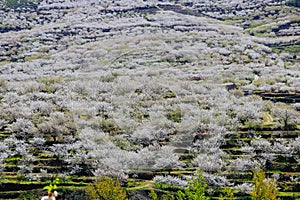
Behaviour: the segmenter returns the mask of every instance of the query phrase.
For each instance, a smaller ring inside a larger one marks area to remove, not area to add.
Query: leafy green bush
[[[182,120],[182,114],[183,116],[181,109],[177,109],[169,111],[169,114],[168,112],[166,117],[168,117],[166,118],[174,122],[180,123]]]
[[[234,195],[233,191],[230,187],[226,187],[222,189],[220,196],[218,199],[219,200],[226,200],[224,199],[229,200],[234,200]]]
[[[165,175],[167,176],[165,176],[158,175],[153,178],[153,181],[155,188],[163,189],[174,188],[181,189],[187,186],[187,181],[182,179],[182,178],[175,176]]]
[[[247,120],[245,123],[244,127],[243,128],[247,130],[247,129],[250,130],[261,130],[262,128],[262,123],[253,121],[254,120]]]
[[[151,199],[152,200],[173,200],[177,199],[175,195],[168,191],[161,195],[161,197],[159,197],[153,189],[152,189],[149,194],[149,196]]]
[[[112,135],[114,135],[120,133],[121,131],[118,126],[116,122],[112,119],[100,119],[98,124],[101,129],[106,133],[108,133]]]
[[[278,192],[277,185],[276,181],[273,179],[266,179],[265,174],[266,173],[260,170],[256,169],[254,171],[254,175],[253,179],[254,187],[252,193],[251,191],[251,196],[253,200],[278,200],[277,195]]]
[[[159,199],[158,196],[155,192],[153,189],[149,194],[150,198],[152,198],[152,200],[159,200],[157,199],[164,200],[171,200],[175,199],[180,200],[209,200],[210,198],[206,196],[205,191],[206,193],[207,186],[206,181],[201,171],[197,173],[197,175],[190,180],[187,187],[183,190],[178,188],[176,189],[179,189],[176,194],[171,194],[173,193],[168,192],[162,195]],[[170,186],[166,184],[162,184],[158,186],[161,189],[172,189],[170,188],[163,188]]]
[[[113,178],[106,177],[104,176],[94,183],[90,183],[86,188],[86,193],[90,198],[88,199],[97,200],[127,200],[126,193],[122,188],[118,180],[114,180]]]
[[[175,200],[175,199],[174,195],[169,192],[168,192],[164,194],[163,194],[161,198],[161,200]]]
[[[152,189],[149,194],[149,197],[153,200],[158,200],[158,196],[154,190]]]
[[[203,172],[198,172],[197,177],[193,178],[190,183],[188,187],[185,190],[185,192],[184,197],[185,197],[189,200],[209,200],[210,198],[206,196],[205,192],[207,188],[206,180],[205,179],[202,173]]]

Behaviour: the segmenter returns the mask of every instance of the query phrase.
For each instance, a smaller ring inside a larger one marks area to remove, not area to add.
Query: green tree
[[[234,195],[233,191],[230,187],[226,187],[221,190],[221,194],[219,198],[217,199],[220,200],[226,200],[224,199],[229,200],[234,200]]]
[[[149,194],[149,197],[153,200],[158,200],[158,197],[155,191],[152,189]]]
[[[175,199],[174,195],[169,192],[168,192],[164,194],[163,194],[161,198],[161,200],[175,200]]]
[[[176,191],[178,192],[174,194],[172,194],[169,192],[166,193],[161,196],[161,198],[158,198],[158,196],[155,192],[154,190],[151,190],[149,194],[150,198],[153,200],[159,200],[157,199],[164,200],[210,200],[210,198],[206,196],[205,192],[207,188],[206,180],[205,179],[201,171],[196,173],[198,174],[197,175],[189,181],[189,183],[187,187],[183,190]]]
[[[46,186],[42,189],[45,189],[49,191],[53,191],[57,189],[57,185],[60,183],[60,179],[59,178],[55,178],[52,182],[48,183],[50,184]]]
[[[210,198],[205,195],[205,190],[206,192],[207,186],[206,181],[202,173],[203,172],[198,172],[196,177],[193,178],[188,186],[185,190],[185,199],[190,200],[209,200]]]
[[[277,194],[278,192],[276,180],[272,179],[266,179],[266,176],[264,171],[256,169],[254,171],[253,181],[254,185],[253,191],[251,192],[251,196],[253,200],[279,200],[279,198],[277,198]]]
[[[177,190],[177,200],[184,200],[185,198],[185,193],[183,191],[179,190],[178,192]]]
[[[93,200],[127,200],[126,193],[122,188],[118,180],[113,180],[115,179],[107,177],[103,176],[105,177],[100,177],[100,179],[94,183],[90,183],[86,188],[86,193],[89,198]]]

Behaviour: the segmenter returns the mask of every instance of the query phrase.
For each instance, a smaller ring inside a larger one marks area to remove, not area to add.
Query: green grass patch
[[[182,113],[181,109],[174,109],[176,110],[172,110],[168,112],[166,117],[171,121],[179,123],[182,121]]]
[[[158,189],[167,190],[175,190],[173,189],[178,190],[183,189],[182,187],[178,186],[176,186],[164,183],[153,183],[154,188]]]
[[[300,192],[278,192],[278,196],[281,197],[297,197],[297,199],[300,199]]]
[[[127,185],[126,190],[130,191],[133,190],[140,190],[149,189],[153,187],[153,185],[152,181],[141,181],[134,179],[129,179]]]
[[[33,61],[39,59],[46,59],[47,60],[51,58],[51,56],[49,55],[36,54],[32,54],[34,55],[31,55],[25,58],[25,60],[26,62],[31,61]]]
[[[10,158],[6,158],[5,161],[6,162],[13,162],[21,160],[21,158],[19,157],[8,157]]]
[[[191,154],[184,154],[180,155],[180,156],[179,160],[183,162],[188,162],[188,163],[192,161],[195,157],[195,155],[190,153]]]
[[[284,45],[279,46],[274,46],[270,48],[274,51],[274,52],[279,53],[285,52],[293,54],[300,55],[300,43],[298,44],[283,46]]]
[[[266,25],[263,23],[256,23],[258,24],[253,24],[246,26],[244,26],[245,30],[246,28],[248,32],[249,31],[252,29],[253,29]]]

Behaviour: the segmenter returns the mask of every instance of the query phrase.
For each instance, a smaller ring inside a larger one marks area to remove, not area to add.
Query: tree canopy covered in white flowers
[[[299,8],[293,5],[293,1],[261,0],[248,1],[234,0],[180,0],[176,1],[166,0],[137,1],[129,0],[102,1],[94,0],[57,0],[21,1],[5,0],[0,2],[0,108],[0,175],[7,178],[12,172],[23,176],[18,180],[40,181],[53,175],[63,178],[74,176],[110,176],[125,182],[135,174],[146,177],[148,171],[156,182],[173,183],[178,186],[186,186],[188,178],[184,176],[171,176],[173,171],[184,173],[201,170],[209,186],[218,188],[229,186],[242,192],[249,191],[249,185],[234,180],[234,174],[246,179],[251,170],[258,167],[273,172],[278,169],[284,172],[299,172],[299,127],[300,122],[299,103],[300,84],[299,47]],[[284,167],[279,164],[283,160],[291,161],[289,166]],[[290,176],[295,183],[300,177],[300,173]]]

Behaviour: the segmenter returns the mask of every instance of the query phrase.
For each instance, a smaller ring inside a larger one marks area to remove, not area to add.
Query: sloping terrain
[[[154,175],[170,171],[183,177],[198,169],[204,171],[210,187],[232,186],[240,197],[247,196],[252,168],[259,167],[278,178],[281,195],[291,199],[299,197],[299,129],[300,55],[299,8],[287,5],[282,1],[238,1],[207,0],[197,1],[169,1],[163,0],[145,1],[47,0],[34,2],[34,6],[23,5],[23,9],[9,6],[8,0],[2,0],[0,15],[0,93],[1,99],[0,116],[1,144],[0,169],[2,173],[0,198],[17,198],[23,191],[42,188],[52,177],[59,177],[64,187],[74,186],[83,187],[97,175],[107,175],[125,179],[137,176],[141,179],[152,179]]]

